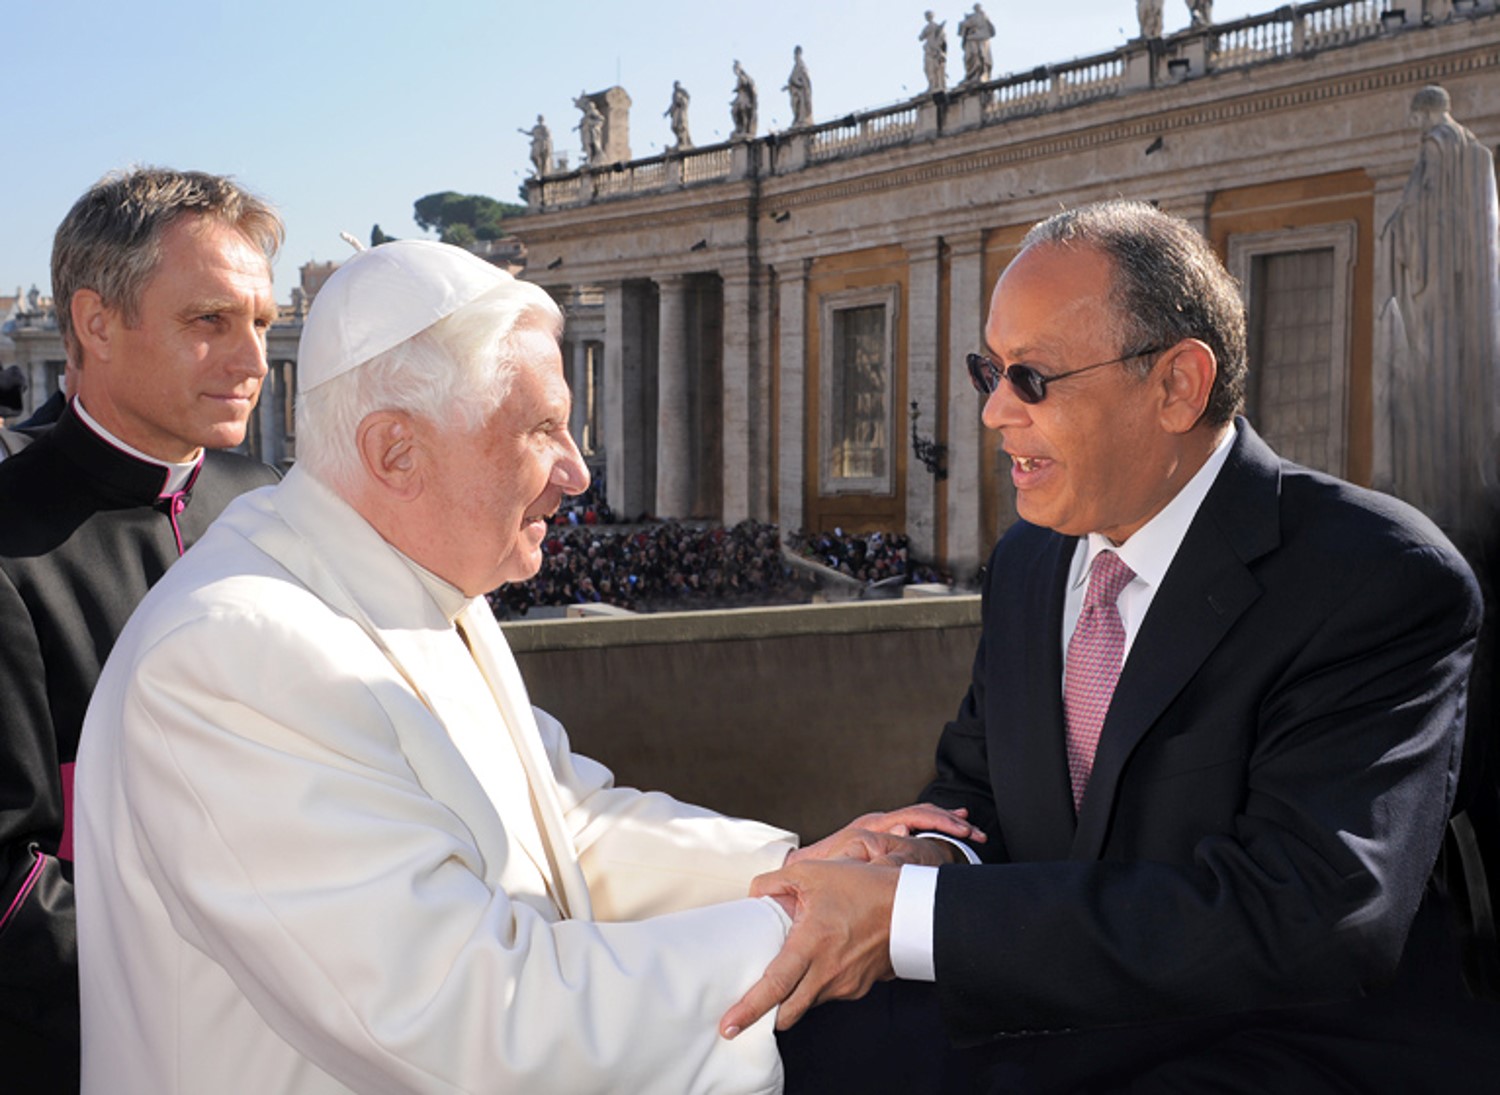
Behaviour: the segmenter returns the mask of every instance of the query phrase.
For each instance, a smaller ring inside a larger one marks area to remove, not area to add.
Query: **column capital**
[[[901,241],[910,263],[931,262],[936,262],[940,251],[941,240],[937,237],[923,237]]]
[[[773,268],[776,275],[782,282],[801,280],[805,280],[809,274],[812,260],[807,257],[785,259],[774,264]]]
[[[750,268],[748,264],[736,263],[728,267],[720,268],[719,273],[722,280],[726,286],[733,285],[739,287],[748,287],[755,279],[755,271]]]
[[[982,252],[984,241],[984,231],[980,229],[969,229],[943,235],[943,240],[949,248],[953,256],[970,256]]]

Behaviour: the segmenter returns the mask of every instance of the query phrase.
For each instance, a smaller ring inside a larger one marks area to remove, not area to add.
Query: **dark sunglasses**
[[[982,352],[967,354],[967,365],[972,384],[981,395],[988,397],[997,389],[1002,379],[1008,380],[1018,398],[1026,404],[1039,404],[1045,397],[1048,384],[1092,370],[1160,353],[1166,347],[1149,347],[1111,360],[1052,375],[1045,375],[1029,364],[1017,363],[1003,368]]]

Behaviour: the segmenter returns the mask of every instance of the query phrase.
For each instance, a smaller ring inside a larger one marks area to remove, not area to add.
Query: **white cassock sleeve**
[[[758,822],[729,817],[678,801],[667,794],[614,787],[612,773],[603,765],[570,751],[563,725],[542,710],[533,708],[541,736],[558,781],[565,812],[588,884],[595,917],[600,920],[638,919],[743,897],[755,875],[778,869],[796,844],[796,835]]]

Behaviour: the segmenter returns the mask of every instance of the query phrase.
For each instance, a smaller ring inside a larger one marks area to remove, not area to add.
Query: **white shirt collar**
[[[165,485],[161,491],[163,497],[176,493],[184,488],[203,457],[203,449],[190,461],[182,463],[167,462],[144,453],[118,438],[95,420],[87,411],[79,397],[74,397],[73,404],[76,412],[88,428],[114,447],[140,461],[162,468],[166,473]]]
[[[1102,551],[1111,550],[1135,573],[1137,580],[1156,588],[1162,582],[1202,502],[1227,459],[1237,432],[1237,426],[1232,423],[1203,465],[1166,506],[1118,547],[1102,534],[1090,532],[1086,541],[1086,549],[1081,555],[1075,554],[1075,568],[1070,578],[1073,587],[1081,584],[1088,578],[1094,558]]]

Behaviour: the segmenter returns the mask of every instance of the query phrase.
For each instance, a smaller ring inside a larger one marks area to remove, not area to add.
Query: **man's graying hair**
[[[1121,353],[1150,346],[1167,348],[1187,338],[1200,340],[1214,352],[1218,372],[1202,418],[1214,427],[1228,423],[1243,405],[1247,361],[1245,315],[1237,284],[1202,235],[1185,221],[1165,214],[1147,203],[1116,200],[1089,205],[1059,213],[1033,227],[1023,241],[1023,249],[1036,245],[1087,246],[1110,258],[1113,268],[1112,301],[1120,323]],[[1155,362],[1144,359],[1126,364],[1144,375]]]
[[[284,239],[284,227],[278,214],[264,201],[246,191],[227,177],[143,166],[107,175],[79,198],[56,231],[52,256],[52,284],[57,320],[69,359],[80,365],[79,347],[71,316],[71,297],[80,289],[94,290],[106,306],[119,309],[128,324],[137,322],[140,297],[159,260],[163,233],[180,216],[188,214],[213,217],[235,228],[271,262]]]

